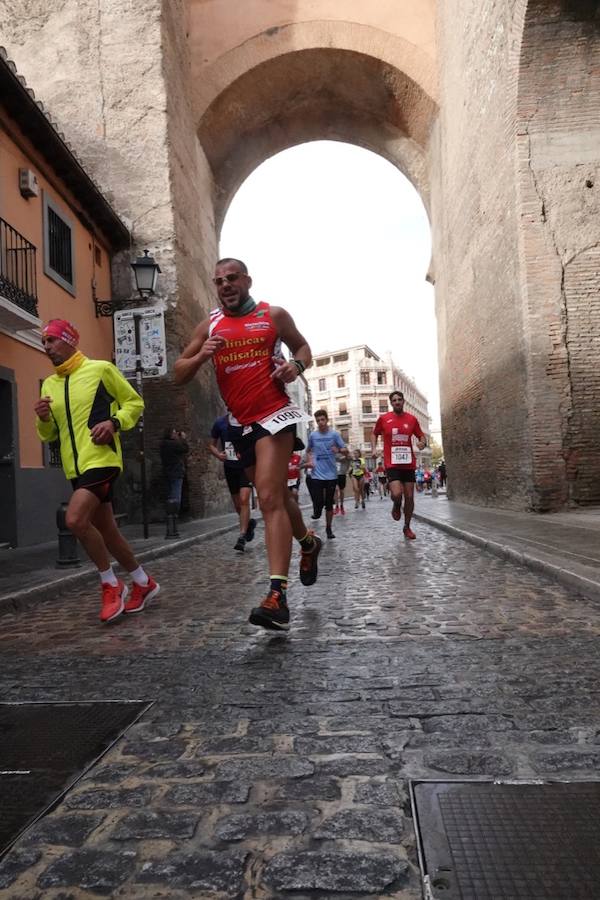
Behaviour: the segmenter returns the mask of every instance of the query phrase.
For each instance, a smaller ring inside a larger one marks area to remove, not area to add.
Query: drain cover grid
[[[105,702],[62,703],[0,704],[0,856],[6,852],[23,831],[49,810],[148,708],[152,704],[146,701],[103,701]]]
[[[600,898],[600,843],[597,824],[600,820],[600,785],[596,782],[529,784],[511,784],[476,782],[415,782],[411,787],[426,894],[433,900],[578,900]]]

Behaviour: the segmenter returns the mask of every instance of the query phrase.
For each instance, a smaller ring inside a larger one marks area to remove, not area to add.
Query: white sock
[[[139,565],[137,569],[129,573],[131,576],[133,581],[143,587],[147,586],[149,579],[143,568]]]
[[[99,571],[100,578],[102,583],[106,583],[112,586],[118,586],[118,580],[115,575],[111,565],[106,571]]]

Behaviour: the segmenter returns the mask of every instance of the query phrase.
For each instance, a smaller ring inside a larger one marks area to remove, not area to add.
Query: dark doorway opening
[[[4,378],[0,378],[0,547],[4,545],[15,546],[17,541],[16,492],[15,473],[15,437],[14,433],[15,411],[15,385],[10,381]]]

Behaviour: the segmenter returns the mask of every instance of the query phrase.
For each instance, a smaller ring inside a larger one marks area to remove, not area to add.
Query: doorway
[[[16,389],[13,381],[0,376],[0,545],[16,546],[17,540],[17,526],[15,460],[15,429],[16,407]]]

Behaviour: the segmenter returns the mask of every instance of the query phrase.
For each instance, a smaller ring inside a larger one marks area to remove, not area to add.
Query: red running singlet
[[[280,339],[270,315],[270,305],[261,301],[249,315],[237,317],[225,315],[220,308],[210,314],[209,336],[220,336],[226,340],[226,345],[214,354],[213,359],[218,386],[227,407],[240,424],[245,425],[260,421],[288,404],[290,399],[282,383],[271,378],[274,367],[272,358],[280,353]]]

